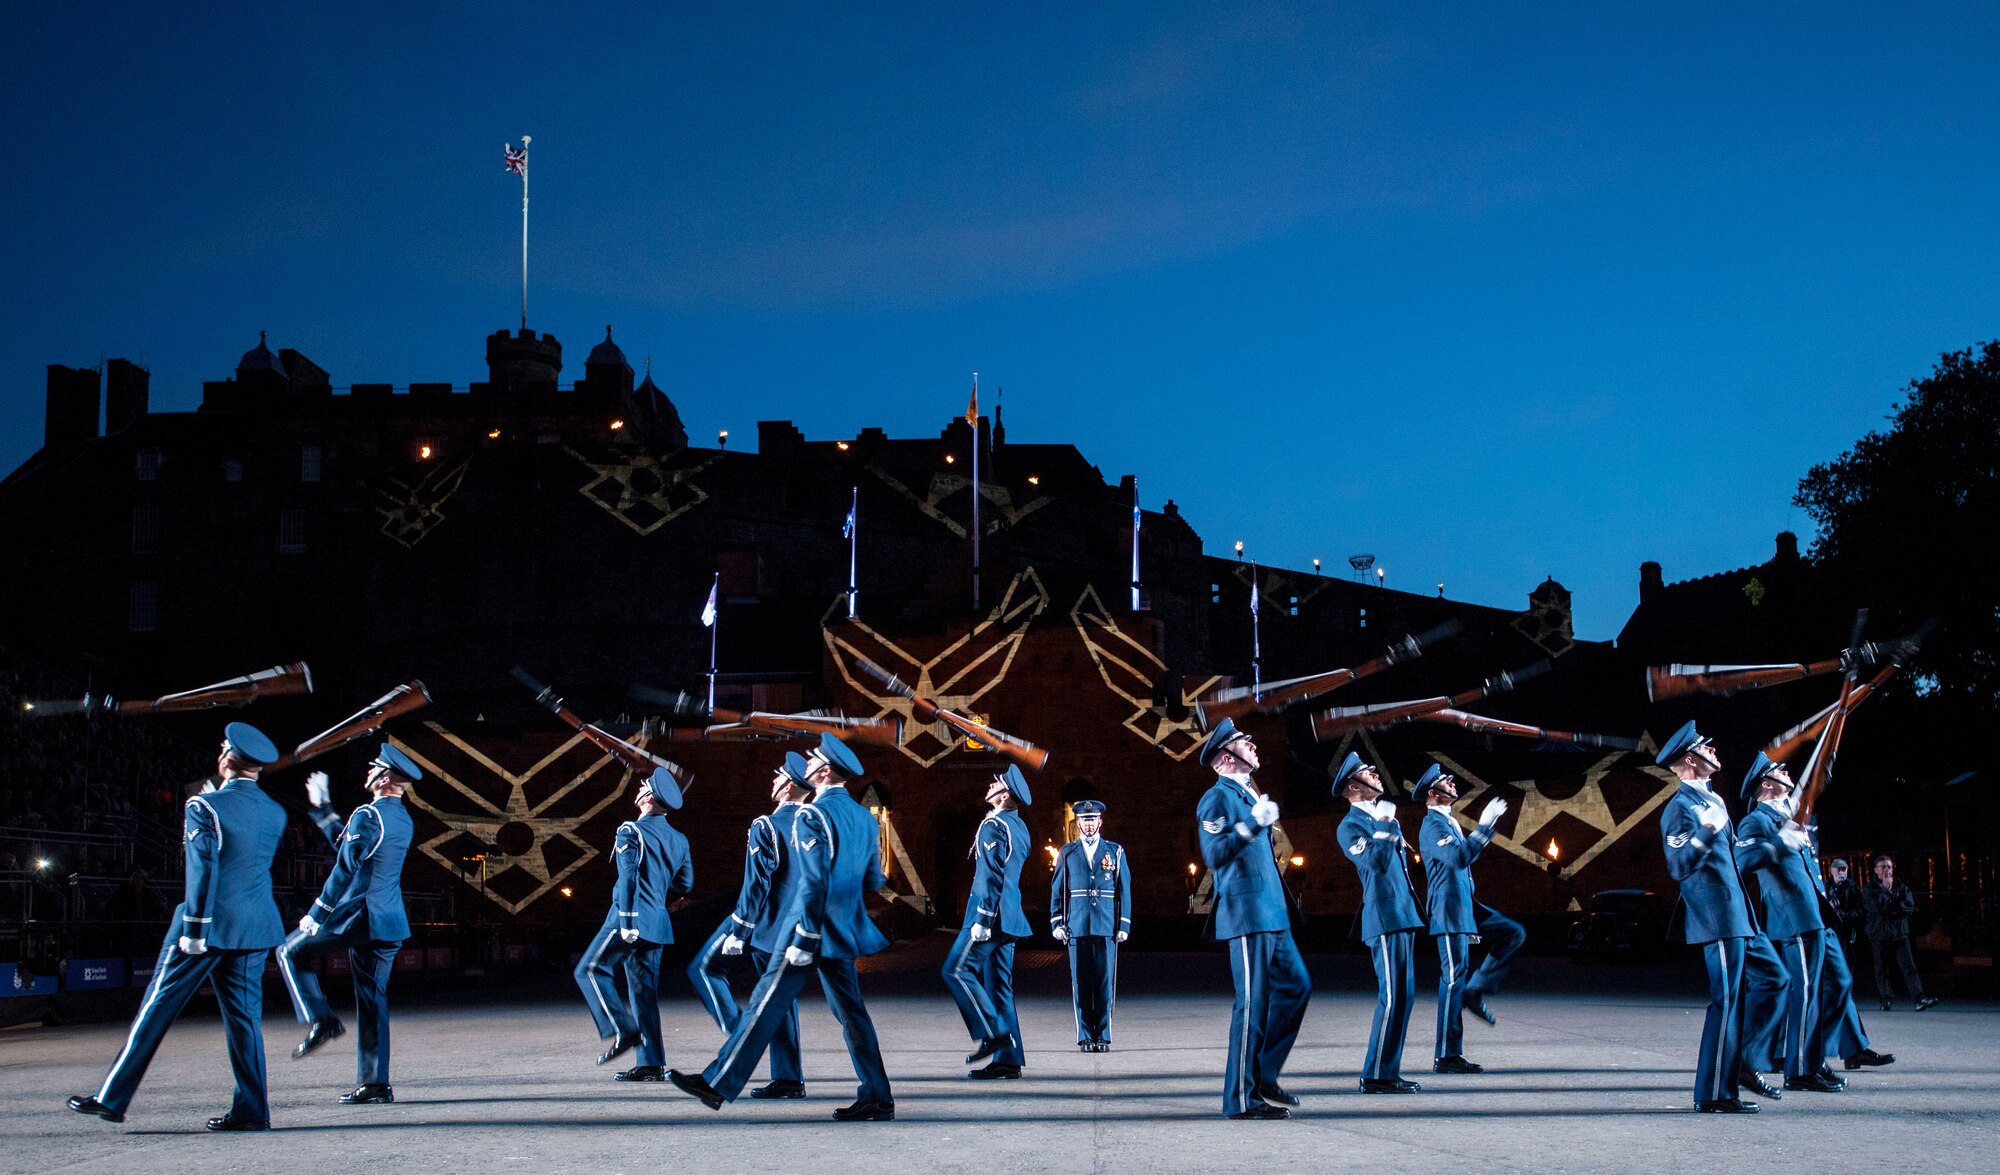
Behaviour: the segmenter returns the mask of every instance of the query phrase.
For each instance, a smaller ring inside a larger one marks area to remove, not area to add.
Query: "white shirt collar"
[[[1395,810],[1394,804],[1386,799],[1378,799],[1374,801],[1364,801],[1358,802],[1354,805],[1379,820],[1393,818]]]

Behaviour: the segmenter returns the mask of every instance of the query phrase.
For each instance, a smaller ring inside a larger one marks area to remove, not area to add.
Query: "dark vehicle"
[[[1667,924],[1670,908],[1654,891],[1638,889],[1613,889],[1598,892],[1591,897],[1587,911],[1570,925],[1567,942],[1568,952],[1574,961],[1617,958],[1652,958],[1665,954]]]

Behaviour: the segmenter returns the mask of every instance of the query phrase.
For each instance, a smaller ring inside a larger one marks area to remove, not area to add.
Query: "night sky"
[[[812,438],[932,434],[963,408],[972,371],[1004,397],[1010,440],[1074,443],[1112,479],[1134,472],[1149,509],[1173,496],[1216,554],[1243,538],[1252,557],[1295,567],[1372,551],[1394,586],[1515,609],[1551,573],[1574,591],[1579,636],[1610,638],[1635,604],[1639,562],[1658,559],[1670,581],[1765,560],[1778,530],[1808,525],[1788,504],[1798,477],[1875,425],[1936,356],[2000,334],[2000,72],[2000,9],[1990,5],[698,4],[105,5],[29,2],[0,16],[0,90],[9,113],[0,212],[0,470],[40,446],[44,365],[129,357],[151,368],[155,410],[187,410],[266,330],[348,383],[483,380],[483,336],[518,324],[520,183],[502,169],[502,140],[534,135],[529,319],[565,343],[568,381],[608,322],[636,368],[649,356],[697,442],[789,417]]]

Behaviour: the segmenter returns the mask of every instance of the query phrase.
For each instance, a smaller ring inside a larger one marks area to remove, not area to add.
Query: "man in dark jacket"
[[[1873,950],[1875,986],[1883,1011],[1892,1007],[1889,967],[1892,958],[1900,970],[1908,993],[1920,1012],[1938,1003],[1937,997],[1926,995],[1914,962],[1909,942],[1909,919],[1916,907],[1914,896],[1907,886],[1895,880],[1893,860],[1886,855],[1875,857],[1873,864],[1875,879],[1868,883],[1862,895],[1866,918],[1866,933]]]

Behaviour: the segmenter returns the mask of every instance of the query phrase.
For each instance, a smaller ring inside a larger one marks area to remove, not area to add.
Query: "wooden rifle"
[[[1849,714],[1894,676],[1941,622],[1933,616],[1908,637],[1892,642],[1870,642],[1863,645],[1863,663],[1872,663],[1878,666],[1872,678],[1856,685],[1846,701]],[[1764,749],[1765,755],[1775,763],[1785,762],[1807,743],[1822,733],[1841,703],[1837,701],[1773,739]]]
[[[534,693],[537,702],[632,772],[647,777],[657,768],[668,770],[684,793],[691,788],[692,776],[678,764],[650,752],[582,719],[567,707],[560,696],[518,666],[510,672],[514,679]]]
[[[1311,721],[1315,741],[1324,742],[1350,731],[1376,729],[1401,723],[1510,691],[1521,683],[1547,673],[1551,662],[1543,660],[1486,680],[1478,686],[1458,694],[1410,701],[1333,708],[1313,716]]]
[[[1641,744],[1635,739],[1593,733],[1560,731],[1507,721],[1447,708],[1417,716],[1419,720],[1450,723],[1478,733],[1501,734],[1629,752],[1638,750]]]
[[[1031,770],[1041,770],[1048,760],[1049,752],[1032,744],[939,706],[936,702],[918,695],[914,689],[886,670],[864,658],[857,658],[856,665],[861,671],[881,682],[890,692],[911,702],[913,716],[920,722],[940,721],[965,737]]]
[[[310,694],[313,688],[310,671],[305,662],[275,667],[210,685],[149,700],[119,701],[109,696],[87,694],[80,700],[61,700],[23,703],[23,713],[30,716],[51,716],[100,712],[124,715],[185,712],[203,709],[244,706],[261,697]]]
[[[1808,826],[1814,804],[1831,779],[1835,759],[1858,682],[1860,666],[1860,636],[1869,611],[1864,608],[1857,611],[1848,646],[1850,654],[1838,701],[1802,773],[1797,793],[1799,797],[1792,820],[1800,829]]]
[[[1655,702],[1675,699],[1698,693],[1725,696],[1839,671],[1845,662],[1844,656],[1803,664],[1744,665],[1686,664],[1679,663],[1649,667],[1645,673],[1649,699]]]
[[[1457,634],[1463,627],[1457,619],[1451,619],[1423,633],[1402,638],[1388,647],[1383,654],[1356,667],[1267,683],[1257,687],[1232,687],[1211,692],[1196,701],[1194,709],[1200,729],[1209,730],[1226,718],[1233,719],[1254,712],[1273,712],[1324,694],[1398,664],[1418,658],[1431,645]]]
[[[391,720],[419,709],[431,702],[427,689],[419,679],[397,687],[329,729],[302,742],[295,749],[262,768],[260,775],[307,762],[378,731]],[[209,776],[204,782],[213,786],[219,782],[215,776]]]

